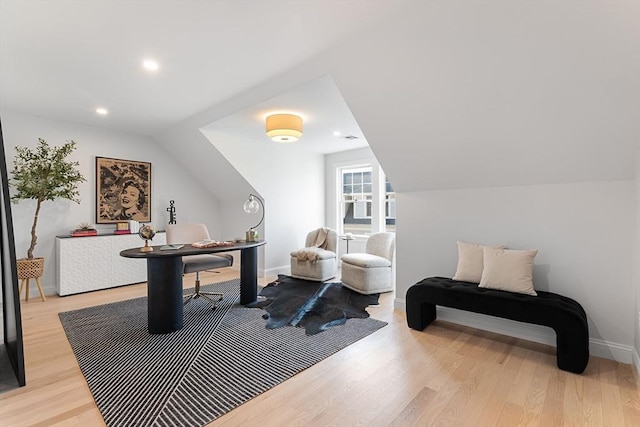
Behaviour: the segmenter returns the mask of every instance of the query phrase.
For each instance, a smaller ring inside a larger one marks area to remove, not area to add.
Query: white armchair
[[[393,291],[392,270],[393,255],[395,248],[395,233],[385,232],[372,234],[367,241],[365,249],[365,253],[356,253],[346,254],[341,257],[342,263],[342,276],[341,281],[344,286],[362,294],[369,294]]]
[[[337,272],[337,231],[327,228],[319,228],[308,233],[305,243],[305,248],[291,252],[291,276],[302,279],[316,281],[324,281],[336,276]]]

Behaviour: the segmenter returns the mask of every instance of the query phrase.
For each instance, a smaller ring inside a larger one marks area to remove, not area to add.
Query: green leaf
[[[42,202],[47,200],[66,199],[80,203],[78,184],[86,180],[77,169],[79,163],[65,160],[76,149],[76,143],[72,140],[59,147],[50,145],[43,139],[39,137],[39,142],[35,149],[17,146],[13,163],[12,178],[9,183],[17,190],[11,199],[14,203],[24,199],[34,199],[38,202],[31,233],[32,238],[27,257],[31,258],[37,239],[35,234],[40,206]]]

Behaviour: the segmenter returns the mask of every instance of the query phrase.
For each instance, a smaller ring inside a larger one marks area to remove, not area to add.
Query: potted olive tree
[[[34,277],[40,287],[39,278],[43,275],[44,259],[34,257],[33,252],[37,242],[36,230],[42,203],[47,200],[66,199],[79,203],[79,193],[77,189],[78,184],[86,180],[76,168],[80,163],[66,160],[77,144],[72,140],[59,147],[51,146],[43,139],[39,137],[39,142],[35,150],[28,147],[16,147],[16,156],[14,157],[11,184],[17,191],[10,199],[15,203],[25,199],[36,199],[36,208],[31,229],[31,241],[27,253],[27,257],[17,260],[18,278],[24,281]]]

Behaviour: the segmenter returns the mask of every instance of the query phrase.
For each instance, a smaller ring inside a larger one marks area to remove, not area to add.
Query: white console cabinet
[[[71,237],[61,236],[56,238],[57,268],[57,291],[60,296],[69,295],[147,281],[146,260],[120,257],[119,253],[123,250],[135,247],[141,247],[144,243],[136,233],[128,235],[105,235],[81,237]],[[161,245],[166,244],[166,235],[162,232],[158,232],[150,244],[155,245]]]

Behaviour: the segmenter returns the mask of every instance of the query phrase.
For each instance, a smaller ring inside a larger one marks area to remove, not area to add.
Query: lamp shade
[[[250,195],[248,199],[244,202],[243,206],[243,210],[247,213],[252,213],[250,214],[256,213],[259,211],[260,207],[256,197],[254,195]]]
[[[299,116],[291,114],[274,114],[266,117],[266,133],[274,142],[288,143],[295,142],[302,136],[303,124],[302,118]]]

